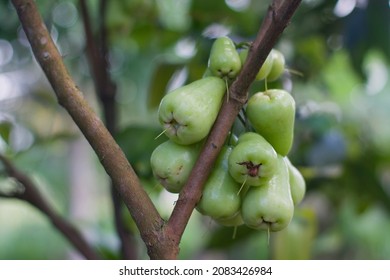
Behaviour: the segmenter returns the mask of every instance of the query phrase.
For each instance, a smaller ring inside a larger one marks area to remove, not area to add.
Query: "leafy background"
[[[233,228],[222,228],[194,211],[181,243],[181,259],[390,259],[390,127],[388,123],[390,116],[390,79],[390,9],[388,0],[304,0],[290,24],[275,47],[284,53],[289,69],[280,81],[268,86],[288,89],[296,100],[297,110],[294,146],[289,157],[304,175],[307,183],[307,194],[288,229],[271,235],[269,241],[266,233],[239,227],[233,239]],[[152,177],[149,162],[151,151],[164,139],[154,140],[161,130],[157,122],[156,110],[161,98],[169,89],[200,78],[206,68],[212,38],[227,34],[236,42],[251,41],[256,34],[270,1],[237,0],[197,1],[110,0],[108,8],[108,18],[110,74],[118,86],[119,132],[116,137],[162,215],[168,217],[177,196],[165,192]],[[8,0],[0,0],[0,151],[12,158],[13,162],[32,177],[57,210],[69,218],[106,258],[117,258],[118,241],[113,224],[108,178],[91,149],[66,113],[57,103],[50,87],[34,59],[13,7]],[[46,259],[79,258],[68,243],[37,210],[21,201],[0,198],[0,259]],[[70,72],[92,106],[100,113],[99,103],[96,99],[85,52],[85,38],[77,0],[49,1],[39,0],[37,4]],[[147,259],[147,253],[128,214],[125,223],[134,232],[139,259]],[[0,175],[0,188],[5,191],[16,187],[15,181]],[[264,83],[254,83],[250,93],[264,89]],[[92,15],[96,15],[97,1],[88,1]]]

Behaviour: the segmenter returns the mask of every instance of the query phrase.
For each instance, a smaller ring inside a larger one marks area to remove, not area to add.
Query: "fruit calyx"
[[[168,132],[169,130],[170,134],[177,136],[178,134],[178,130],[182,127],[188,126],[178,122],[173,115],[173,112],[171,112],[171,118],[168,120],[164,122],[164,127]]]
[[[259,170],[262,164],[254,164],[254,163],[250,161],[246,161],[244,162],[240,162],[236,164],[242,165],[246,167],[248,171],[247,174],[252,177],[257,177],[259,173]]]

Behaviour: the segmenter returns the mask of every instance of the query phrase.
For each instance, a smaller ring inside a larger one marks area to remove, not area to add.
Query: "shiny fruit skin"
[[[295,112],[295,102],[291,94],[284,90],[278,89],[270,89],[264,92],[260,92],[256,93],[249,98],[246,109],[246,114],[248,119],[256,132],[260,134],[273,146],[277,153],[286,156],[292,147],[294,134]]]
[[[236,227],[244,224],[244,222],[243,220],[240,212],[237,212],[234,216],[223,219],[214,219],[217,223],[223,226],[230,227]]]
[[[272,49],[270,53],[270,54],[272,57],[272,65],[271,69],[266,78],[267,80],[267,82],[272,82],[280,78],[283,73],[285,69],[285,59],[283,54],[279,51],[275,49]]]
[[[154,176],[166,190],[172,193],[179,193],[186,182],[199,154],[200,148],[200,144],[188,145],[179,145],[169,139],[158,146],[156,148],[152,153],[150,160],[152,170]]]
[[[292,198],[295,206],[301,203],[305,195],[306,189],[306,183],[303,176],[299,170],[292,164],[288,157],[284,158],[288,167],[289,175],[289,179]]]
[[[294,205],[291,197],[287,165],[282,156],[278,155],[277,168],[276,166],[277,171],[270,181],[258,187],[251,187],[244,196],[242,204],[241,212],[244,222],[248,227],[260,230],[280,231],[288,226],[294,214]]]
[[[229,37],[223,36],[216,39],[213,44],[210,53],[208,67],[213,75],[222,78],[226,78],[233,79],[237,76],[241,69],[241,61],[238,53],[232,40]]]
[[[161,100],[158,112],[159,116],[159,121],[167,136],[173,141],[182,145],[189,145],[200,141],[206,137],[210,130],[218,114],[226,88],[226,84],[222,79],[215,77],[206,77],[174,90],[169,93]]]
[[[227,219],[233,217],[239,212],[241,204],[241,198],[239,194],[240,185],[231,177],[228,171],[228,158],[233,148],[224,145],[215,163],[215,165],[209,177],[204,186],[202,196],[196,208],[201,213],[216,219]]]
[[[251,186],[258,186],[265,182],[269,181],[275,173],[275,168],[277,160],[277,154],[271,145],[260,135],[253,132],[247,132],[239,136],[237,144],[233,149],[228,160],[228,169],[231,176],[239,183],[245,183]]]

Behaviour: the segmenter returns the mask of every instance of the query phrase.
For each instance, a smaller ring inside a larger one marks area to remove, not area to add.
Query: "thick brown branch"
[[[274,1],[269,8],[265,19],[250,49],[247,60],[237,78],[230,88],[230,100],[224,102],[214,126],[196,163],[192,171],[188,180],[181,193],[166,227],[167,236],[179,245],[181,237],[185,229],[193,210],[201,196],[202,188],[210,173],[214,163],[223,145],[233,123],[240,110],[246,102],[248,98],[248,89],[253,82],[256,75],[269,53],[288,24],[292,16],[302,0],[292,0],[290,1]]]
[[[114,184],[131,214],[140,231],[141,235],[148,249],[149,254],[151,258],[162,258],[163,252],[167,246],[158,241],[158,233],[163,226],[164,222],[148,195],[142,187],[138,177],[127,160],[124,154],[102,122],[83,97],[81,92],[74,83],[65,66],[59,53],[52,40],[33,0],[12,0],[15,7],[24,30],[30,43],[34,54],[55,92],[59,103],[64,107],[73,119],[96,153],[107,173],[111,178]]]
[[[24,187],[24,191],[19,191],[2,195],[2,197],[13,198],[17,198],[26,201],[38,209],[49,218],[52,223],[70,242],[86,259],[101,259],[90,246],[81,234],[71,223],[54,211],[47,201],[39,191],[39,190],[30,178],[19,170],[7,159],[0,154],[0,160],[4,165],[7,175],[15,179]]]

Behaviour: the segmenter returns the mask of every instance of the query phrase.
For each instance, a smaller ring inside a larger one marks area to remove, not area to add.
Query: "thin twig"
[[[77,229],[67,220],[56,212],[49,204],[47,200],[40,192],[38,188],[30,178],[25,174],[17,169],[10,160],[1,155],[0,156],[0,160],[3,164],[5,168],[5,171],[9,177],[16,179],[24,188],[22,191],[18,191],[7,193],[1,193],[0,197],[7,198],[16,198],[27,202],[38,209],[49,218],[52,223],[74,247],[87,259],[100,259],[100,257],[92,248]]]

